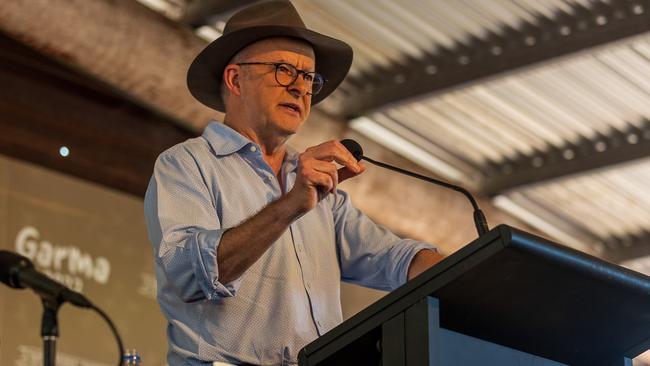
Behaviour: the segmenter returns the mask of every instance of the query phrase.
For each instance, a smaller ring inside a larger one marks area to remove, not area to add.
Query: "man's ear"
[[[240,70],[239,66],[233,64],[229,64],[224,68],[223,75],[223,81],[225,85],[229,92],[235,95],[239,96],[241,95],[240,82]]]

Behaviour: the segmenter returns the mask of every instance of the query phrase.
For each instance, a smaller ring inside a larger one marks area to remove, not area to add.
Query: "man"
[[[299,154],[287,146],[287,140],[298,131],[309,115],[311,106],[325,98],[345,77],[352,60],[352,50],[347,44],[306,29],[296,11],[288,1],[272,1],[254,5],[234,15],[229,21],[222,37],[213,42],[195,59],[188,73],[188,87],[199,101],[226,114],[223,123],[211,122],[201,137],[184,142],[162,153],[157,161],[145,199],[145,214],[156,261],[159,303],[168,321],[169,365],[208,365],[215,361],[237,364],[274,365],[296,364],[300,348],[342,322],[339,294],[341,280],[386,290],[394,289],[441,259],[432,245],[399,238],[371,221],[352,206],[346,193],[336,189],[339,182],[363,173],[364,167],[337,141],[326,142]]]

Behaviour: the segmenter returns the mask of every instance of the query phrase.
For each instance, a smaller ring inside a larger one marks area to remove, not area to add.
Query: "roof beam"
[[[593,10],[584,8],[579,4],[574,4],[573,16],[564,13],[558,14],[555,22],[539,15],[537,25],[529,24],[520,29],[505,28],[498,34],[492,34],[485,39],[474,38],[466,44],[459,44],[455,49],[443,49],[418,59],[411,59],[403,64],[394,64],[388,68],[378,68],[359,77],[349,79],[350,85],[358,85],[356,93],[346,98],[342,111],[345,118],[354,118],[401,103],[430,96],[445,90],[552,59],[561,56],[650,31],[650,0],[611,0],[608,5],[600,1]]]
[[[639,126],[629,125],[625,131],[613,131],[608,135],[600,135],[593,139],[585,139],[575,144],[567,142],[563,147],[551,147],[545,151],[539,151],[531,155],[521,155],[516,159],[491,165],[486,174],[486,180],[482,183],[480,191],[485,194],[493,196],[521,186],[581,173],[596,169],[609,167],[613,165],[650,157],[650,121],[646,120]]]

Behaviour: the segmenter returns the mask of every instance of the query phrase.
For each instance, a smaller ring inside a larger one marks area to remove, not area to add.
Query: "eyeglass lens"
[[[288,86],[294,83],[300,74],[302,74],[303,79],[307,85],[311,90],[310,94],[315,95],[322,89],[324,82],[323,78],[319,73],[299,71],[292,65],[288,64],[276,64],[276,81],[283,86]]]

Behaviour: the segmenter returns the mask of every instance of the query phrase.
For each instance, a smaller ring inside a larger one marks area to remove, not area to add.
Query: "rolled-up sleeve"
[[[191,154],[181,148],[177,148],[172,152],[168,151],[160,155],[155,164],[154,171],[145,196],[144,208],[149,238],[153,246],[157,265],[166,279],[165,283],[184,301],[188,302],[206,299],[211,300],[234,295],[239,283],[239,279],[223,285],[219,280],[219,270],[217,262],[217,250],[226,228],[222,228],[216,209],[216,204],[218,197],[214,197],[205,179]]]
[[[400,238],[384,227],[376,224],[352,205],[346,192],[339,190],[333,204],[334,222],[342,277],[344,281],[390,292],[407,281],[408,270],[413,257],[421,250],[427,249],[437,251],[433,245],[413,240]]]

